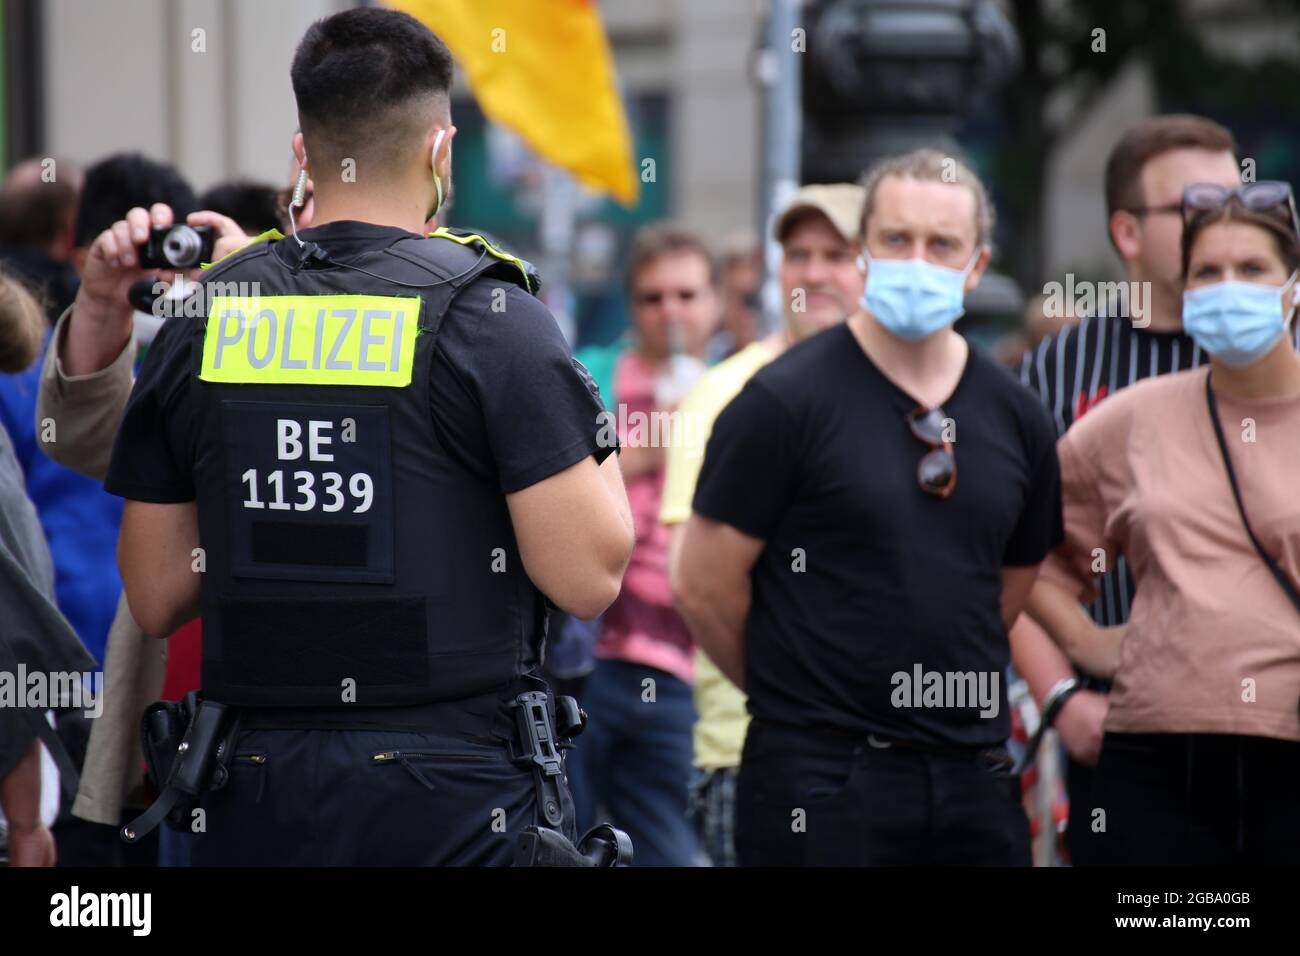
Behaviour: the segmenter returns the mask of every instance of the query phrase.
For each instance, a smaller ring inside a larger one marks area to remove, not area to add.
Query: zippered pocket
[[[397,749],[391,750],[379,751],[372,755],[372,763],[379,764],[398,761],[405,757],[445,757],[479,759],[495,759],[495,755],[484,753],[472,753],[432,750]]]
[[[424,787],[432,792],[438,790],[437,786],[420,768],[417,763],[417,758],[426,760],[440,758],[491,760],[496,759],[495,755],[487,753],[470,753],[423,749],[395,749],[375,752],[371,757],[372,765],[380,766],[388,764],[397,764],[401,766]]]
[[[257,789],[254,798],[254,802],[260,803],[265,790],[267,775],[265,768],[268,758],[267,754],[263,752],[244,752],[235,754],[231,761],[231,773],[237,767],[255,769],[257,773]]]

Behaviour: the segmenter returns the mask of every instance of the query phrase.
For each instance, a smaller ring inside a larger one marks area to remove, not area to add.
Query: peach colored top
[[[1094,596],[1094,549],[1103,548],[1109,568],[1118,553],[1126,556],[1137,584],[1105,726],[1106,731],[1245,734],[1300,741],[1300,615],[1254,549],[1241,522],[1214,435],[1205,396],[1206,367],[1142,381],[1107,399],[1075,424],[1059,441],[1066,541],[1044,564],[1043,577],[1078,591],[1086,600]],[[1248,402],[1216,396],[1225,437],[1252,528],[1293,584],[1300,588],[1300,396]]]

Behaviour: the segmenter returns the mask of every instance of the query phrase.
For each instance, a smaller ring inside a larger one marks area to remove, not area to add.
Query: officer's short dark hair
[[[418,20],[403,12],[375,7],[354,8],[317,21],[309,27],[294,55],[291,77],[309,160],[314,150],[326,152],[328,161],[360,156],[384,164],[399,157],[416,131],[428,129],[427,101],[448,95],[453,79],[453,59],[445,44]]]
[[[201,209],[215,211],[232,219],[247,233],[254,235],[285,226],[276,188],[268,184],[246,181],[232,181],[220,183],[211,187],[200,196],[198,202]]]
[[[152,160],[138,153],[119,153],[102,160],[86,170],[74,231],[75,246],[84,248],[90,246],[99,234],[124,217],[131,208],[138,206],[147,209],[154,203],[165,203],[172,208],[176,221],[183,221],[186,216],[198,208],[194,191],[176,169],[170,165]]]

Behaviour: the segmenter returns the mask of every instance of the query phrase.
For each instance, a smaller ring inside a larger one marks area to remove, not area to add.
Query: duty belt
[[[227,765],[241,731],[263,728],[334,729],[377,727],[427,730],[431,714],[463,718],[455,728],[438,719],[441,729],[486,737],[497,730],[512,762],[532,768],[541,812],[548,825],[559,826],[563,823],[562,785],[563,762],[559,752],[585,727],[586,715],[571,697],[553,698],[549,691],[535,690],[518,693],[506,706],[515,719],[513,728],[498,708],[506,702],[497,695],[498,707],[492,707],[493,695],[435,704],[390,708],[234,708],[191,692],[180,702],[158,702],[146,710],[142,723],[142,742],[151,782],[159,794],[152,806],[120,831],[125,842],[136,842],[166,819],[178,830],[204,791],[222,788],[228,777]]]

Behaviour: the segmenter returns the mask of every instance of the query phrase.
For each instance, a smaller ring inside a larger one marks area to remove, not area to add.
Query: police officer
[[[508,864],[522,829],[539,824],[575,838],[561,749],[577,713],[557,706],[539,677],[549,602],[584,619],[598,615],[615,598],[633,542],[632,522],[616,456],[601,444],[599,391],[570,354],[553,318],[534,296],[537,280],[528,264],[473,234],[424,229],[450,189],[452,56],[427,28],[402,12],[362,7],[318,21],[305,33],[291,66],[301,128],[292,148],[315,185],[312,228],[269,234],[206,269],[196,303],[163,323],[131,395],[105,485],[126,502],[118,557],[131,610],[145,632],[162,638],[199,613],[202,618],[202,713],[221,720],[194,720],[186,746],[212,756],[185,824],[194,832],[194,864],[381,865]],[[120,293],[137,277],[141,219],[121,222],[97,241],[71,321],[94,321],[125,305]]]

